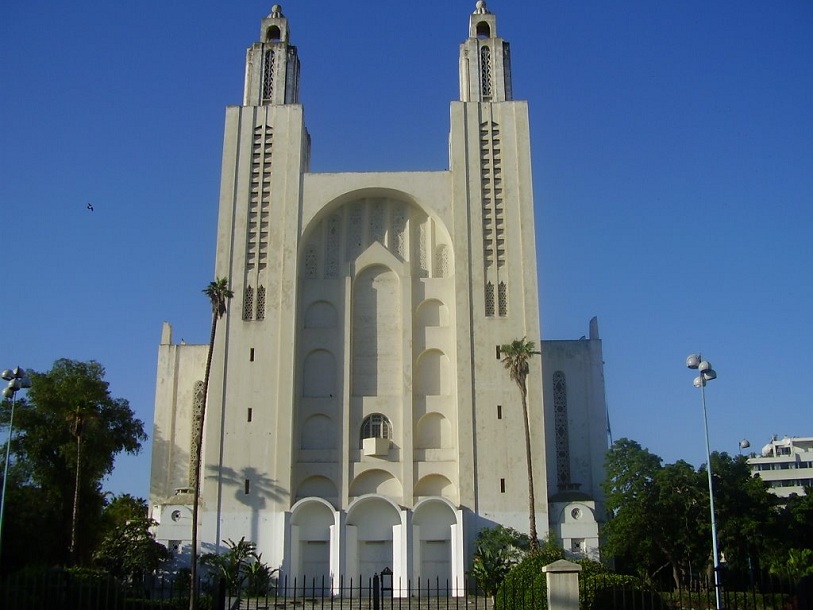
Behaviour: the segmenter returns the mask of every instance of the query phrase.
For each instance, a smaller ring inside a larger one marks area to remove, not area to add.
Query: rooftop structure
[[[748,462],[753,473],[759,476],[768,483],[772,492],[781,497],[787,497],[793,494],[801,495],[805,493],[805,487],[813,487],[813,437],[785,437],[781,439],[774,438],[762,448],[761,456],[749,458]]]

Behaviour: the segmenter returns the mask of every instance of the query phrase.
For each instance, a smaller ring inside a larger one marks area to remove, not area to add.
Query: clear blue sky
[[[741,437],[758,449],[772,434],[813,435],[813,351],[811,347],[813,240],[813,4],[810,0],[630,1],[617,2],[490,0],[500,35],[512,44],[514,95],[530,101],[543,338],[576,339],[587,333],[590,317],[599,316],[613,436],[634,438],[670,462],[682,458],[697,465],[704,461],[701,401],[683,359],[698,349],[714,363],[720,378],[707,388],[712,448],[736,453]],[[208,339],[209,307],[200,290],[212,279],[224,106],[241,103],[245,48],[258,38],[260,21],[273,4],[264,0],[219,1],[65,2],[30,0],[0,7],[0,189],[2,274],[0,368],[20,366],[46,371],[56,358],[96,359],[106,366],[113,395],[126,398],[151,432],[157,349],[163,320],[173,322],[176,340],[203,343]],[[298,0],[281,3],[302,61],[301,96],[313,142],[313,171],[446,169],[449,102],[458,97],[457,56],[475,0],[393,2]],[[139,457],[120,459],[106,489],[147,496],[150,446]]]

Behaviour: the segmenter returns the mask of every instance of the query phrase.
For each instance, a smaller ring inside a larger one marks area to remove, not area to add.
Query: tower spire
[[[290,32],[287,19],[283,14],[280,4],[274,4],[270,12],[261,22],[259,42],[255,42],[247,51],[245,85],[243,106],[297,104],[299,92],[299,72],[300,66],[296,47],[289,43]]]
[[[512,93],[510,63],[510,48],[508,43],[497,36],[496,16],[489,11],[484,0],[478,0],[469,20],[469,38],[460,46],[460,100],[466,102],[499,102],[512,100]]]

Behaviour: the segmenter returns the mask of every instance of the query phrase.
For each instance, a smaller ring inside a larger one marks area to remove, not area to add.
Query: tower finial
[[[486,4],[485,0],[478,0],[476,3],[475,10],[473,14],[489,14]]]
[[[282,11],[281,9],[281,5],[277,4],[273,4],[271,9],[271,13],[270,17],[276,18],[280,18],[283,17]]]

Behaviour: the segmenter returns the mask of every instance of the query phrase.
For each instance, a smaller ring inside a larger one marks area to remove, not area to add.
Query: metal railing
[[[459,584],[438,579],[401,582],[387,572],[371,577],[339,578],[337,582],[324,578],[280,579],[264,593],[230,589],[222,580],[203,578],[200,582],[200,610],[495,610],[524,610],[544,610],[548,607],[545,591],[538,590],[536,585],[513,591],[504,586],[493,600],[479,591],[472,579]],[[71,571],[56,569],[14,574],[0,578],[0,610],[188,610],[188,578],[172,574],[150,575],[137,582],[125,582],[98,571]],[[697,580],[687,587],[648,587],[633,579],[611,574],[602,574],[580,581],[580,610],[670,610],[685,609],[702,610],[715,608],[714,586]],[[723,587],[723,605],[726,610],[783,610],[802,608],[796,586],[792,582],[767,575],[754,579],[739,588]]]

